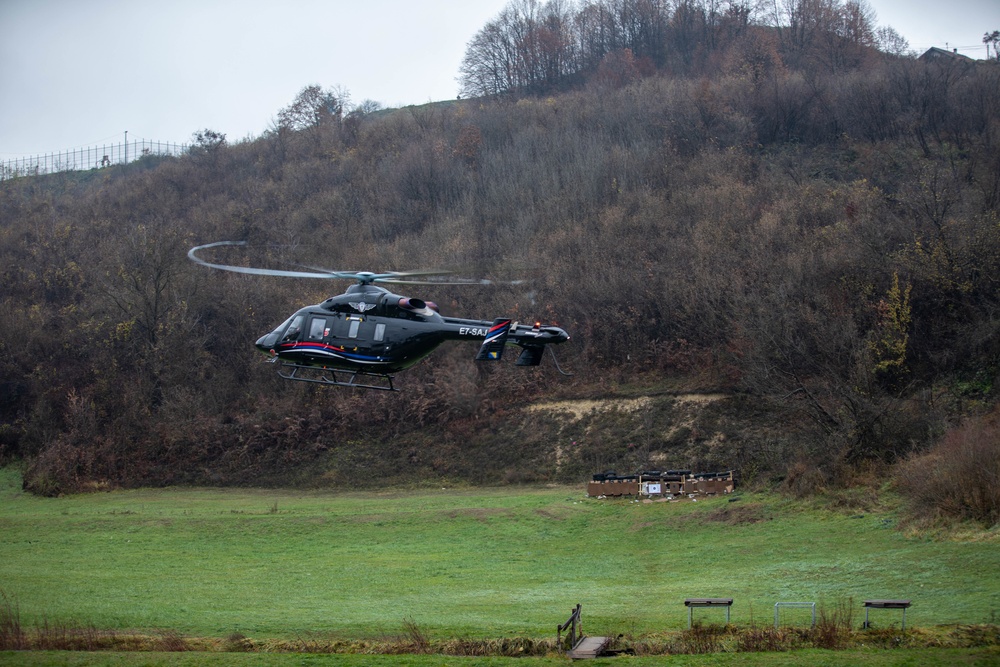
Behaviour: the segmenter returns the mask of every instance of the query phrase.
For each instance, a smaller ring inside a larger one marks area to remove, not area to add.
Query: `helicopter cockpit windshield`
[[[257,340],[256,346],[262,349],[268,349],[272,348],[278,343],[279,339],[283,342],[297,340],[302,325],[303,315],[297,314],[290,317],[270,333]]]

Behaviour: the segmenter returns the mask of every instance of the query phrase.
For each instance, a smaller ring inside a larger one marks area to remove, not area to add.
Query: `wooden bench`
[[[911,606],[911,600],[878,599],[866,600],[864,604],[866,611],[864,626],[866,629],[870,627],[869,618],[869,609],[902,609],[902,624],[901,629],[905,632],[905,617],[906,609]]]
[[[726,607],[726,624],[730,624],[730,610],[733,603],[733,598],[689,598],[684,601],[685,606],[689,608],[689,628],[692,628],[692,613],[694,607]]]

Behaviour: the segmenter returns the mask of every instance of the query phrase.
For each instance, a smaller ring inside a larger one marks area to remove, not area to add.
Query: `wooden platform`
[[[610,638],[606,637],[583,637],[574,648],[566,654],[572,659],[592,659],[598,657],[610,643]]]

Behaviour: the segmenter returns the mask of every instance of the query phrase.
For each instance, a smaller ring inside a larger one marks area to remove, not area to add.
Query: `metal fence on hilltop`
[[[0,181],[19,177],[49,174],[60,172],[99,169],[122,165],[152,156],[178,156],[186,153],[191,146],[184,144],[139,139],[130,141],[87,147],[0,161]]]

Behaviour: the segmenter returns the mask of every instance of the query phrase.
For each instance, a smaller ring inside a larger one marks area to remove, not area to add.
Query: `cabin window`
[[[376,342],[382,342],[384,339],[385,328],[385,324],[380,323],[375,325],[374,340]]]
[[[360,319],[351,318],[348,336],[349,338],[353,339],[357,338],[361,321]]]
[[[298,339],[303,319],[302,315],[295,315],[293,318],[282,340],[285,341],[293,341]]]
[[[309,332],[309,340],[322,340],[328,332],[326,318],[319,317],[311,320]]]

